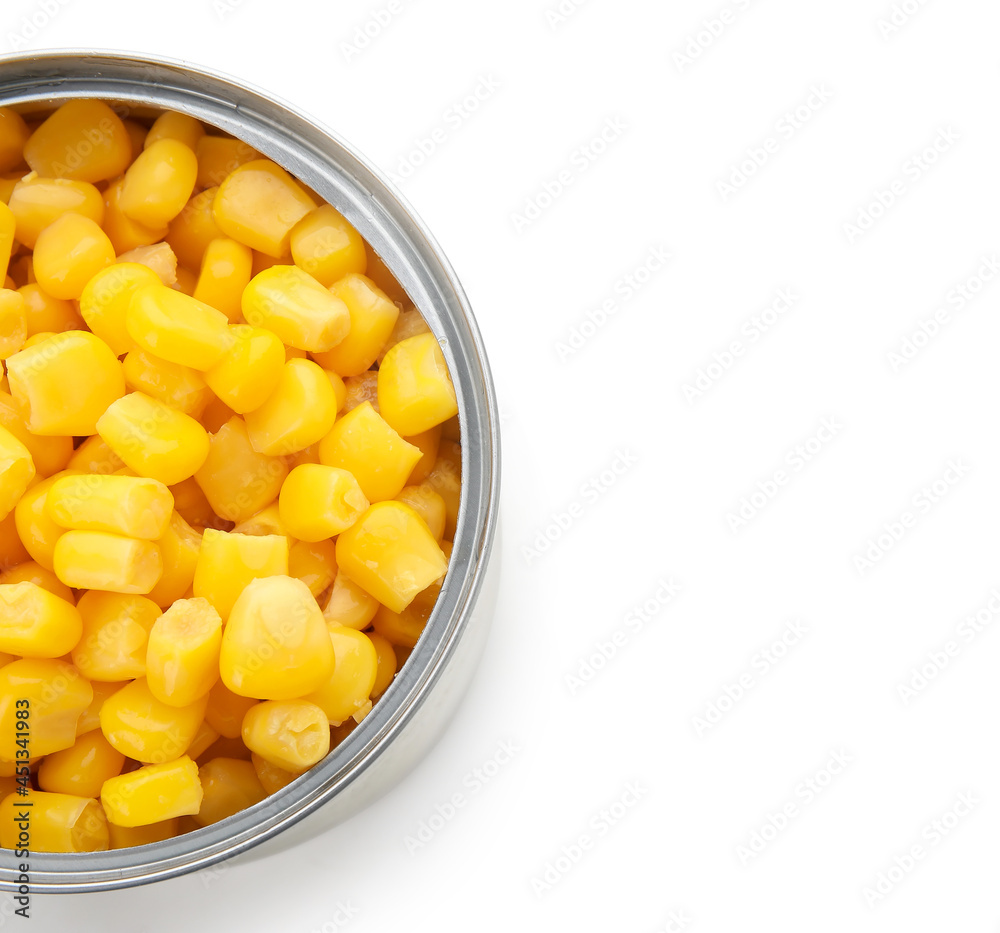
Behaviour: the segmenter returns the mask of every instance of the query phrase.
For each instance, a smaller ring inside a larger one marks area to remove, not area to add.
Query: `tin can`
[[[441,343],[458,395],[462,441],[461,501],[451,563],[437,603],[421,637],[406,664],[358,727],[317,766],[262,802],[216,824],[152,845],[102,852],[69,854],[31,853],[31,890],[42,893],[73,893],[121,888],[181,875],[268,843],[258,853],[281,847],[349,818],[398,782],[429,749],[460,702],[484,648],[496,595],[499,561],[494,554],[500,489],[500,440],[496,398],[483,345],[467,299],[451,267],[426,228],[382,174],[338,136],[276,98],[236,80],[183,62],[126,53],[64,49],[58,52],[0,56],[0,103],[26,114],[47,112],[70,98],[98,98],[142,115],[175,109],[238,138],[277,162],[335,207],[355,226],[397,279]],[[17,874],[12,853],[0,849],[0,890],[17,891]]]

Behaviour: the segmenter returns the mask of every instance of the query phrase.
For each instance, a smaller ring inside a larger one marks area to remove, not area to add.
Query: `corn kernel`
[[[314,703],[301,699],[267,700],[252,707],[246,714],[242,728],[242,736],[245,746],[272,764],[287,771],[300,772],[322,760],[329,750],[329,725],[324,710]]]
[[[114,473],[125,465],[98,434],[90,437],[74,451],[65,467],[72,472],[103,474]]]
[[[144,351],[136,349],[129,352],[122,362],[124,377],[128,388],[142,392],[181,412],[197,417],[204,409],[211,398],[211,393],[201,373],[183,365],[169,362]]]
[[[31,556],[20,539],[17,529],[16,511],[0,521],[0,569],[8,570],[29,560]]]
[[[109,820],[108,826],[111,850],[127,848],[160,842],[177,836],[180,832],[180,821],[177,817],[137,827],[125,827],[117,825]]]
[[[415,646],[425,627],[430,614],[430,607],[418,605],[416,600],[397,614],[385,606],[380,606],[373,620],[374,631],[396,646],[411,648]]]
[[[234,343],[217,364],[205,372],[205,381],[218,398],[234,411],[240,413],[249,412],[261,406],[275,390],[281,377],[285,359],[283,347],[278,337],[268,330],[244,326],[232,327]]]
[[[192,148],[177,139],[161,138],[151,143],[148,136],[145,148],[126,171],[120,197],[120,206],[125,215],[150,229],[165,226],[185,207],[193,192],[197,175],[197,161]]]
[[[246,535],[206,529],[196,567],[193,585],[194,596],[204,597],[213,605],[224,621],[229,617],[241,592],[255,579],[288,574],[288,544],[285,538],[271,535],[265,536]]]
[[[367,402],[371,404],[372,408],[377,412],[379,411],[377,392],[377,381],[378,375],[377,371],[367,371],[357,376],[349,377],[343,380],[345,392],[343,403],[340,408],[345,414]]]
[[[235,415],[210,438],[210,451],[204,464],[195,475],[195,479],[204,492],[216,514],[225,519],[237,522],[245,521],[275,500],[288,473],[288,468],[283,459],[258,453],[251,445],[244,420]]]
[[[304,351],[326,351],[332,349],[346,337],[351,326],[350,314],[345,302],[296,266],[276,265],[252,277],[242,294],[242,313],[247,323],[273,331],[286,344]]]
[[[35,583],[25,582],[0,584],[0,650],[24,657],[56,658],[67,654],[80,640],[83,625],[80,613],[72,603],[57,596]]]
[[[175,510],[192,526],[199,530],[209,527],[218,527],[216,523],[220,521],[214,513],[206,497],[192,476],[178,484],[170,486],[175,502]]]
[[[75,598],[72,590],[60,581],[52,571],[48,570],[33,560],[27,560],[0,573],[0,584],[10,584],[28,582],[36,584],[50,593],[75,606]]]
[[[251,760],[257,777],[265,791],[269,795],[275,793],[299,777],[300,773],[289,771],[278,767],[259,755],[252,753]],[[329,730],[327,730],[329,742]]]
[[[162,575],[161,554],[153,542],[97,531],[71,530],[62,535],[56,543],[53,555],[53,569],[61,581],[76,588],[103,590],[126,594],[147,594]]]
[[[172,287],[186,295],[194,298],[194,291],[196,287],[198,278],[197,274],[179,265],[176,270],[176,281]]]
[[[317,542],[338,534],[351,526],[370,505],[354,477],[346,470],[319,464],[304,464],[294,468],[281,487],[279,501],[279,512],[282,523],[294,537],[307,542]]]
[[[156,479],[168,486],[172,486],[194,475],[208,457],[209,441],[207,432],[196,420],[140,392],[133,392],[111,404],[97,422],[97,431],[121,460],[138,474]]]
[[[291,545],[289,552],[289,575],[305,583],[314,597],[319,597],[333,582],[336,575],[336,566],[335,545],[331,540],[315,542],[299,541]]]
[[[402,439],[373,408],[370,403],[366,402],[337,419],[332,429],[320,442],[319,453],[322,464],[341,468],[353,474],[365,495],[371,502],[392,499],[403,489],[412,470],[421,457],[421,450]]]
[[[439,578],[447,569],[447,559],[422,519],[408,506],[392,500],[373,504],[357,523],[337,538],[337,566],[356,583],[394,612],[402,612],[419,592]]]
[[[237,323],[241,314],[241,296],[252,276],[252,252],[250,248],[232,239],[222,238],[210,242],[205,252],[194,293],[196,299],[224,313],[231,323]]]
[[[405,305],[410,303],[409,298],[392,273],[370,245],[366,241],[365,245],[367,262],[365,273],[384,292],[389,296],[392,301]]]
[[[246,424],[253,448],[270,456],[290,454],[314,444],[330,432],[336,418],[335,397],[329,380],[323,370],[313,361],[301,359],[293,359],[284,364],[277,386],[266,402],[256,409],[246,414]]]
[[[271,576],[250,581],[234,604],[223,637],[220,665],[222,680],[233,693],[267,699],[291,699],[317,688],[327,679],[333,667],[334,655],[324,618],[309,590],[301,581],[285,576]]]
[[[147,596],[163,609],[183,596],[192,586],[202,539],[201,534],[192,528],[178,511],[174,511],[169,521],[166,531],[156,542],[161,554],[164,569],[161,578]]]
[[[34,131],[24,146],[24,158],[33,171],[42,176],[69,178],[93,183],[112,178],[122,173],[132,158],[131,142],[127,130],[118,117],[104,102],[93,100],[71,100],[61,106]]]
[[[281,521],[279,509],[277,502],[273,503],[234,527],[233,532],[250,535],[281,535],[287,537],[291,546],[295,539],[288,535],[287,530]]]
[[[187,755],[194,760],[198,758],[216,742],[219,738],[219,734],[206,720],[201,723],[197,732],[188,749]]]
[[[48,294],[60,299],[79,299],[88,281],[102,269],[115,262],[115,250],[109,238],[93,220],[78,214],[68,213],[62,215],[40,233],[32,257],[33,270],[38,283]]]
[[[443,440],[439,448],[438,457],[433,469],[424,482],[428,486],[436,491],[445,501],[447,517],[446,522],[445,537],[453,539],[457,525],[457,516],[460,504],[461,490],[461,448],[456,442]]]
[[[375,647],[365,633],[346,627],[331,626],[328,631],[335,657],[334,668],[328,680],[305,698],[320,706],[330,723],[336,725],[353,716],[369,704],[370,697],[376,678],[378,659]]]
[[[285,170],[265,158],[246,163],[235,169],[221,184],[213,207],[216,221],[226,235],[268,255],[278,257],[288,254],[291,231],[298,221],[317,206]]]
[[[359,630],[366,628],[374,617],[380,605],[378,600],[348,578],[346,574],[338,571],[324,611],[324,617],[328,623]]]
[[[408,481],[408,485],[414,486],[422,484],[431,473],[437,458],[441,440],[442,426],[438,425],[422,433],[406,437],[407,442],[419,448],[422,454],[421,458],[411,472]]]
[[[371,280],[360,274],[349,274],[333,284],[330,289],[332,294],[343,301],[350,313],[350,328],[347,336],[333,349],[315,356],[317,362],[325,369],[331,370],[344,377],[358,375],[370,368],[391,334],[400,310]]]
[[[257,698],[241,696],[230,691],[221,678],[210,691],[204,719],[223,737],[229,739],[238,739],[241,735],[242,723],[248,710],[258,702]]]
[[[171,706],[186,706],[206,696],[219,677],[219,657],[222,633],[222,624],[219,615],[207,600],[200,598],[177,600],[155,623],[150,633],[146,659],[148,688],[156,698]]]
[[[18,738],[16,709],[26,708],[23,701],[19,707],[16,702],[27,700],[30,717],[30,733],[25,743],[32,759],[71,747],[76,739],[76,724],[81,714],[93,700],[93,692],[89,683],[74,666],[58,659],[19,659],[0,668],[0,758],[10,761],[17,759]]]
[[[34,282],[21,287],[17,290],[25,300],[26,326],[28,338],[47,332],[57,333],[68,330],[84,330],[84,322],[77,312],[73,302],[50,296]]]
[[[31,557],[45,569],[52,570],[54,549],[64,530],[50,519],[44,508],[48,491],[59,476],[59,473],[40,482],[28,489],[18,502],[14,511],[15,524],[18,537]]]
[[[142,151],[149,128],[137,120],[128,118],[123,118],[122,122],[125,127],[132,145],[132,152],[133,156]]]
[[[153,123],[144,139],[143,148],[147,149],[158,141],[163,139],[176,140],[188,146],[193,152],[197,150],[198,143],[205,136],[205,128],[198,120],[188,115],[172,111],[168,111],[161,114]],[[134,152],[140,152],[137,148]]]
[[[31,134],[24,120],[16,111],[4,106],[0,111],[0,171],[7,172],[16,167],[23,160],[23,149]]]
[[[376,651],[377,657],[377,668],[375,680],[371,692],[372,699],[380,697],[393,681],[397,668],[396,654],[392,642],[376,632],[370,632],[368,637]]]
[[[226,137],[204,135],[199,138],[195,149],[198,161],[198,169],[197,186],[204,188],[208,188],[220,185],[232,171],[249,162],[261,159],[261,154],[240,140]]]
[[[99,713],[107,698],[122,688],[126,682],[113,682],[94,680],[90,682],[93,692],[93,699],[77,720],[76,733],[78,737],[91,731],[100,729]]]
[[[424,485],[406,486],[395,499],[409,506],[424,520],[435,539],[439,542],[443,540],[447,516],[446,506],[443,498],[431,487]]]
[[[232,343],[226,316],[191,297],[161,284],[141,287],[134,292],[130,301],[126,319],[128,333],[139,347],[163,359],[202,371],[210,368],[220,360]]]
[[[261,801],[266,796],[251,762],[221,757],[212,759],[198,771],[204,792],[204,797],[199,812],[193,816],[199,826],[207,826],[233,815]]]
[[[104,781],[121,773],[126,757],[109,744],[100,731],[93,731],[80,736],[73,746],[45,757],[38,770],[38,785],[44,791],[95,798],[99,796]]]
[[[91,183],[61,178],[47,178],[29,174],[15,185],[8,204],[16,222],[16,240],[30,249],[34,249],[40,233],[64,213],[76,213],[88,218],[99,225],[103,222],[105,208],[103,194]]]
[[[14,251],[16,227],[16,220],[14,215],[7,204],[0,203],[0,274],[6,279],[11,257]]]
[[[125,178],[119,178],[108,185],[104,193],[105,214],[103,222],[103,227],[114,248],[116,255],[123,255],[136,248],[160,242],[168,233],[167,227],[149,228],[133,220],[122,211],[120,201]]]
[[[127,756],[146,763],[160,763],[174,760],[184,755],[193,740],[204,717],[207,695],[183,707],[171,706],[163,703],[154,696],[144,678],[132,681],[105,701],[100,714],[101,729],[110,744]],[[179,814],[167,814],[159,819]]]
[[[161,537],[164,533],[173,511],[173,497],[165,485],[151,478],[116,475],[76,474],[59,478],[51,487],[46,499],[46,509],[50,518],[63,528],[110,532],[129,537],[151,540]]]
[[[5,517],[12,512],[35,476],[35,468],[29,451],[16,436],[4,427],[0,426],[0,516]]]
[[[423,334],[403,340],[386,354],[379,369],[378,388],[380,411],[387,422],[403,436],[419,434],[453,417],[458,411],[457,397],[441,349],[433,334]]]
[[[16,793],[5,797],[0,803],[0,846],[10,849],[24,848],[19,815],[30,805],[30,851],[36,852],[72,853],[102,851],[109,849],[109,833],[104,812],[97,801],[88,797],[30,790],[26,796]]]
[[[296,265],[328,287],[342,277],[351,273],[364,273],[367,265],[364,241],[358,232],[336,209],[329,205],[322,205],[300,220],[290,233],[290,249]]]
[[[129,773],[112,778],[106,781],[101,793],[101,803],[110,823],[129,828],[161,823],[179,816],[196,814],[202,805],[203,791],[197,767],[192,759],[186,756],[180,756],[174,760],[147,765]]]
[[[412,306],[401,311],[389,339],[378,354],[377,361],[380,366],[386,354],[397,344],[410,337],[431,332],[422,315]]]
[[[40,435],[84,436],[96,433],[97,422],[114,401],[124,395],[125,387],[120,363],[105,343],[91,333],[84,331],[68,331],[50,337],[11,356],[7,361],[8,377],[12,395],[31,432]]]
[[[83,620],[83,633],[72,653],[73,662],[83,675],[94,682],[116,682],[142,677],[146,675],[146,656],[149,634],[160,615],[160,608],[146,597],[93,590],[83,594],[77,607]]]
[[[193,269],[199,269],[204,255],[210,242],[226,236],[215,222],[213,207],[218,188],[213,187],[196,194],[170,224],[165,239],[172,247],[181,265]]]
[[[27,311],[24,297],[17,291],[5,288],[0,291],[0,359],[5,359],[20,350],[27,338]]]
[[[116,264],[133,264],[143,265],[155,273],[158,281],[163,285],[172,286],[177,282],[177,258],[170,245],[165,242],[159,242],[152,244],[138,246],[117,256]]]

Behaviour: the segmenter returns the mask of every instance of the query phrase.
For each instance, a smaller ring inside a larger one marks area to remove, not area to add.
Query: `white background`
[[[555,1],[395,0],[387,23],[364,49],[347,47],[384,2],[47,0],[5,0],[0,35],[4,49],[82,46],[166,54],[235,74],[292,102],[345,136],[389,173],[436,235],[467,289],[487,343],[503,411],[503,582],[491,640],[472,692],[444,739],[394,792],[344,825],[282,855],[110,895],[35,899],[34,929],[123,931],[556,930],[995,931],[1000,791],[1000,648],[989,593],[999,585],[998,286],[976,274],[999,250],[998,5],[987,0],[908,0],[891,28],[892,0],[584,1],[557,23]],[[404,842],[457,791],[468,803],[415,853]],[[941,307],[945,321],[912,359],[894,367],[891,356]],[[718,188],[759,147],[754,173],[732,192]],[[735,530],[727,517],[760,490],[755,514]],[[652,275],[637,271],[657,247],[672,258]],[[410,153],[436,135],[435,151],[414,169]],[[505,741],[517,750],[496,772],[489,764]],[[702,370],[710,383],[698,400],[684,397]],[[757,325],[783,289],[794,301]],[[24,42],[25,15],[49,21]],[[545,206],[527,225],[517,218],[540,199]],[[473,768],[494,773],[476,792]],[[479,87],[481,99],[472,113],[462,101]],[[981,609],[982,632],[962,621]]]

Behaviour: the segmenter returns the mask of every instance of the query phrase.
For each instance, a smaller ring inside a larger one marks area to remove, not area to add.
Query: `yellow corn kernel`
[[[208,601],[202,598],[176,600],[155,623],[150,633],[146,659],[147,683],[151,693],[162,702],[172,706],[186,706],[206,696],[219,678],[219,657],[222,633],[222,623],[219,615]]]
[[[68,213],[62,215],[39,234],[33,256],[33,269],[38,283],[48,294],[60,299],[79,299],[88,281],[102,269],[115,261],[115,251],[110,239],[94,221],[78,214]]]
[[[277,336],[268,330],[241,325],[232,328],[233,344],[217,364],[204,373],[205,381],[218,398],[234,411],[240,413],[248,412],[260,407],[272,393],[280,380],[285,360],[283,346]]]
[[[195,419],[140,392],[133,392],[111,404],[97,422],[97,431],[122,461],[139,475],[153,478],[171,487],[194,475],[208,457],[209,441],[207,432]]]
[[[194,596],[206,598],[224,620],[228,618],[241,592],[255,579],[277,575],[286,575],[288,571],[288,539],[274,535],[260,536],[238,534],[206,528],[196,567],[193,585]]]
[[[28,253],[22,253],[9,261],[8,274],[7,278],[13,279],[15,287],[19,289],[24,285],[30,283],[35,283],[32,262],[32,256]]]
[[[384,501],[373,504],[357,523],[337,538],[337,566],[356,583],[394,612],[402,612],[417,594],[443,575],[447,569],[446,556],[421,518],[410,507],[396,501]]]
[[[336,575],[336,567],[335,544],[330,540],[315,542],[300,541],[293,544],[289,551],[289,575],[305,583],[314,597],[319,597],[333,582]]]
[[[224,738],[233,739],[240,738],[243,720],[248,710],[259,701],[255,698],[241,696],[230,691],[223,681],[219,680],[211,689],[205,714],[205,720]]]
[[[330,723],[336,725],[362,711],[369,703],[377,672],[378,658],[375,647],[365,633],[343,626],[331,626],[328,631],[335,657],[335,664],[330,676],[318,689],[306,697],[322,709]]]
[[[233,532],[250,535],[281,535],[288,538],[290,546],[294,543],[295,539],[290,536],[280,518],[280,514],[277,502],[273,503],[234,527]]]
[[[168,235],[167,227],[149,228],[128,217],[121,209],[121,193],[124,186],[124,178],[120,178],[110,184],[104,193],[105,214],[103,227],[114,247],[116,255],[123,255],[138,247],[157,243]]]
[[[64,528],[116,533],[128,537],[152,540],[161,537],[164,533],[173,511],[173,497],[165,485],[155,479],[121,475],[75,474],[59,478],[50,489],[46,499],[46,509],[51,519]]]
[[[42,231],[62,215],[68,213],[80,214],[99,225],[103,222],[105,208],[103,195],[93,184],[62,178],[45,178],[30,174],[15,185],[8,204],[16,222],[16,239],[30,249],[34,249],[38,238]]]
[[[411,472],[408,481],[408,485],[416,486],[421,484],[425,481],[432,471],[438,455],[442,431],[441,425],[437,425],[427,431],[406,437],[407,442],[419,448],[422,454],[421,458]]]
[[[144,265],[154,273],[161,284],[172,287],[177,281],[177,258],[169,244],[165,242],[158,242],[153,244],[138,246],[118,256],[116,262],[122,264],[135,264]]]
[[[26,321],[28,338],[47,332],[57,333],[68,330],[84,330],[84,322],[77,312],[73,302],[50,296],[35,283],[30,283],[18,289],[25,301]]]
[[[204,409],[211,398],[211,393],[200,373],[186,366],[169,362],[144,351],[136,349],[128,353],[122,363],[124,377],[128,387],[142,392],[181,412],[197,417]]]
[[[192,151],[196,151],[199,142],[205,134],[205,128],[198,120],[188,115],[173,111],[167,111],[160,115],[151,126],[145,138],[143,146],[146,150],[159,140],[166,139],[179,141],[189,147]]]
[[[111,745],[127,756],[145,763],[160,763],[174,760],[184,755],[193,740],[204,717],[207,695],[183,707],[171,706],[161,702],[151,693],[145,677],[131,682],[105,701],[100,714],[101,730]]]
[[[166,226],[185,207],[193,192],[197,174],[197,162],[193,149],[176,139],[162,138],[150,143],[147,136],[147,146],[126,171],[120,197],[120,206],[125,215],[146,227],[155,228]]]
[[[0,290],[0,359],[5,359],[20,350],[27,338],[27,310],[24,298],[18,291],[4,288]]]
[[[27,560],[0,573],[0,584],[10,584],[28,582],[36,584],[47,591],[74,606],[75,598],[72,590],[60,581],[52,571],[48,570],[33,560]]]
[[[330,735],[329,724],[324,710],[315,703],[300,699],[268,700],[253,706],[246,714],[242,728],[242,736],[245,746],[273,765],[291,772],[301,772],[319,762],[329,751]]]
[[[35,476],[35,468],[29,451],[16,436],[4,427],[0,426],[0,517],[5,517],[12,512]]]
[[[294,261],[290,253],[277,257],[269,256],[254,249],[253,254],[253,259],[252,276],[256,276],[261,272],[276,266],[285,266],[292,265]]]
[[[343,379],[338,375],[331,371],[326,371],[334,393],[337,411],[340,412],[344,407],[347,395],[347,388]]]
[[[345,302],[296,266],[276,265],[252,277],[242,294],[242,310],[245,321],[255,327],[263,327],[273,331],[286,345],[310,352],[331,350],[346,337],[351,326],[351,317]]]
[[[250,581],[234,604],[223,636],[220,667],[223,682],[234,693],[266,699],[290,699],[316,689],[328,678],[333,668],[334,654],[323,616],[305,583],[287,576],[270,576]]]
[[[21,180],[16,174],[12,176],[6,176],[0,175],[0,200],[9,205],[9,200],[15,186]]]
[[[120,774],[125,762],[125,756],[109,744],[100,731],[91,731],[78,738],[73,746],[47,756],[42,760],[38,773],[38,785],[44,791],[95,798],[99,796],[104,781]]]
[[[335,282],[330,289],[332,294],[343,301],[350,313],[350,328],[346,337],[333,349],[315,356],[317,362],[325,369],[331,370],[344,377],[358,375],[370,368],[392,332],[399,313],[397,306],[369,279],[362,275],[352,273]]]
[[[73,452],[66,466],[69,471],[82,473],[109,474],[123,468],[124,464],[99,435],[91,436]]]
[[[206,720],[201,723],[197,732],[188,749],[187,755],[195,761],[219,739],[220,735]]]
[[[231,816],[261,801],[266,796],[251,762],[229,758],[217,757],[205,764],[198,772],[205,793],[199,812],[192,817],[199,826],[207,826]]]
[[[392,499],[403,489],[411,472],[421,456],[420,450],[403,439],[374,409],[369,402],[365,402],[338,419],[329,433],[321,440],[319,449],[320,459],[323,464],[341,468],[353,474],[365,495],[371,502]]]
[[[193,269],[199,269],[205,252],[211,240],[226,237],[215,221],[213,207],[218,188],[213,187],[196,194],[170,224],[165,240],[171,245],[181,265]]]
[[[265,791],[269,795],[275,793],[300,776],[300,772],[294,772],[278,767],[256,753],[252,753],[251,760],[257,777]],[[329,729],[327,728],[328,738],[329,742]]]
[[[179,265],[176,270],[176,281],[172,287],[186,295],[193,297],[198,278],[197,274]]]
[[[61,660],[28,658],[14,661],[0,668],[0,759],[16,761],[18,748],[17,710],[27,708],[30,712],[29,736],[21,743],[22,755],[26,747],[32,759],[71,747],[76,739],[76,724],[81,714],[93,700],[93,692],[89,683],[74,666]]]
[[[94,730],[99,730],[100,726],[99,714],[102,707],[107,698],[125,686],[125,682],[111,682],[94,680],[90,683],[93,691],[93,699],[77,720],[76,733],[78,737]]]
[[[311,360],[293,359],[284,364],[278,383],[272,394],[261,406],[247,413],[245,419],[250,439],[254,449],[270,456],[287,455],[303,449],[317,442],[330,432],[336,418],[336,402],[330,382],[323,370]]]
[[[235,169],[221,184],[213,207],[216,221],[226,235],[268,255],[278,257],[288,254],[291,231],[298,221],[317,206],[286,171],[268,159],[258,159],[244,164]]]
[[[317,542],[331,537],[350,527],[368,507],[369,503],[355,478],[346,470],[319,464],[303,464],[293,469],[281,487],[279,502],[279,512],[282,523],[294,537],[304,541]]]
[[[324,617],[330,625],[340,625],[350,628],[360,630],[368,626],[379,608],[378,600],[348,578],[346,574],[338,571],[324,611]]]
[[[241,314],[241,296],[252,276],[252,252],[250,248],[232,239],[223,238],[211,241],[206,249],[194,293],[196,299],[224,313],[231,323],[237,323]]]
[[[111,682],[128,680],[144,676],[146,672],[146,655],[149,633],[160,615],[160,608],[147,597],[92,590],[82,595],[77,608],[83,620],[83,633],[72,653],[73,664],[91,681]]]
[[[246,426],[242,418],[235,416],[210,437],[210,451],[203,465],[195,475],[195,479],[204,492],[215,513],[224,519],[236,522],[245,521],[275,500],[288,473],[288,467],[283,459],[258,453],[251,445]]]
[[[71,530],[62,535],[56,543],[53,555],[54,571],[61,581],[76,588],[94,589],[126,594],[147,594],[162,575],[161,553],[153,542],[97,531]]]
[[[365,274],[394,301],[403,305],[412,304],[406,293],[380,257],[375,252],[367,242],[365,244],[367,263]]]
[[[431,332],[422,315],[412,306],[401,311],[389,339],[378,354],[377,361],[380,365],[386,354],[396,345],[404,340],[416,335]]]
[[[430,614],[431,606],[419,605],[415,599],[411,604],[399,613],[394,612],[385,606],[380,606],[373,620],[374,631],[396,646],[411,648],[415,646],[425,627]]]
[[[98,802],[90,797],[30,790],[26,796],[14,792],[0,801],[0,846],[10,849],[29,848],[31,852],[73,853],[103,851],[109,849],[109,833],[105,814]],[[27,830],[20,820],[23,812],[30,813]]]
[[[179,819],[175,817],[144,826],[134,827],[127,827],[119,826],[109,820],[108,826],[111,850],[127,848],[160,842],[177,836],[180,832]]]
[[[206,527],[216,527],[217,518],[211,508],[206,497],[192,476],[178,484],[170,486],[175,502],[175,509],[185,520],[197,529],[202,529]]]
[[[174,511],[164,533],[156,542],[161,554],[164,569],[160,579],[147,596],[163,609],[180,598],[191,588],[201,544],[201,534],[192,528],[178,511]]]
[[[443,498],[431,487],[424,485],[406,486],[395,499],[410,506],[424,520],[435,539],[440,542],[444,536],[447,514],[446,506]]]
[[[6,570],[28,561],[31,557],[17,533],[16,510],[0,521],[0,568]],[[41,502],[44,504],[44,497]]]
[[[378,375],[377,371],[367,371],[359,375],[344,379],[345,394],[343,403],[340,407],[345,414],[366,402],[370,403],[373,409],[378,413],[377,382]]]
[[[132,157],[131,141],[123,123],[107,104],[96,100],[71,100],[61,106],[34,131],[24,146],[24,157],[31,169],[43,176],[70,178],[94,183],[114,177],[124,171]]]
[[[41,436],[33,434],[29,431],[12,397],[6,392],[0,391],[0,424],[23,444],[30,454],[38,476],[45,477],[64,468],[73,453],[73,441],[72,437]]]
[[[31,432],[39,435],[86,436],[96,433],[97,422],[112,402],[124,395],[125,386],[120,363],[106,344],[87,331],[68,331],[53,335],[30,348],[19,351],[7,360],[8,378],[12,395]]]
[[[23,149],[30,136],[30,132],[23,118],[15,111],[4,106],[0,111],[0,171],[6,172],[16,167],[23,160]]]
[[[45,509],[45,503],[48,491],[59,476],[59,473],[38,483],[27,490],[18,502],[14,511],[15,524],[18,537],[31,557],[45,569],[52,570],[54,549],[64,530],[49,518]]]
[[[461,447],[451,440],[442,440],[433,470],[423,482],[436,491],[445,501],[447,515],[445,535],[448,539],[454,539],[461,494]]]
[[[322,205],[300,220],[290,233],[290,249],[296,265],[328,287],[342,277],[351,273],[364,273],[367,265],[364,241],[358,232],[336,209],[329,205]]]
[[[14,250],[16,227],[16,220],[14,215],[7,204],[0,204],[0,275],[6,278],[12,254]]]
[[[0,650],[24,657],[47,658],[61,657],[71,651],[80,639],[83,627],[80,613],[71,601],[66,601],[33,582],[0,584]]]
[[[422,334],[400,342],[387,353],[379,368],[378,385],[380,412],[387,422],[403,436],[418,434],[446,421],[458,412],[457,398],[440,346],[433,334]]]
[[[149,130],[145,125],[134,119],[124,118],[122,121],[129,136],[132,147],[132,156],[142,151],[146,137]]]
[[[203,791],[197,767],[191,757],[181,756],[173,760],[150,764],[128,773],[108,779],[101,791],[101,803],[110,823],[129,828],[162,823],[180,816],[196,814],[202,805]]]
[[[218,362],[232,343],[227,319],[222,313],[182,293],[161,284],[143,286],[134,292],[130,301],[126,319],[128,333],[140,348],[163,359],[202,371],[210,368]]]
[[[241,140],[225,137],[205,135],[199,138],[195,149],[198,161],[198,171],[197,186],[207,188],[220,185],[232,171],[249,162],[261,159],[261,154]]]
[[[319,447],[318,443],[309,446],[286,457],[285,459],[289,466],[293,468],[305,464],[319,464],[319,457],[318,453]]]
[[[393,681],[397,668],[397,661],[394,647],[390,641],[376,632],[367,633],[370,641],[375,649],[377,657],[377,668],[375,680],[370,695],[373,700],[381,696]]]

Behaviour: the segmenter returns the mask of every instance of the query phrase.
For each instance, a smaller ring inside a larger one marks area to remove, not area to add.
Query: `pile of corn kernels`
[[[136,115],[97,100],[73,100],[39,116],[0,111],[0,567],[0,847],[75,853],[148,844],[223,820],[282,788],[318,762],[361,721],[392,681],[422,632],[445,577],[458,510],[461,460],[456,395],[438,342],[379,258],[343,216],[261,153],[182,114]],[[28,838],[17,815],[31,801]]]

